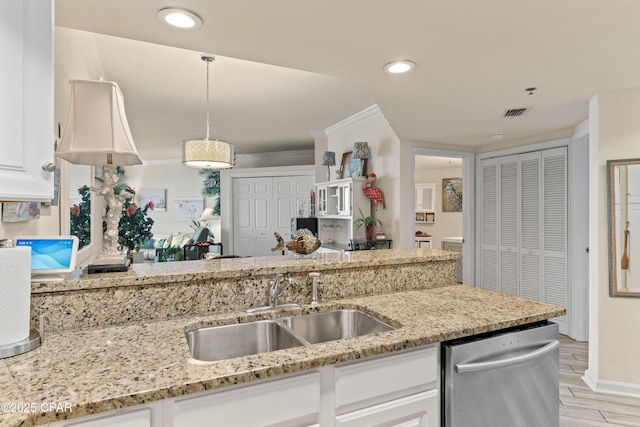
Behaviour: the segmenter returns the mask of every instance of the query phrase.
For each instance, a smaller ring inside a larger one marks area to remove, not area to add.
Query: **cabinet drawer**
[[[361,361],[340,366],[335,368],[335,408],[352,410],[358,407],[368,406],[380,401],[404,396],[436,387],[439,379],[438,346],[434,346],[391,356],[382,357],[369,361]]]
[[[320,406],[320,376],[319,372],[242,387],[234,390],[217,392],[213,394],[178,400],[174,403],[174,427],[211,426],[241,426],[245,427],[273,425],[293,425],[292,421],[296,421],[298,425],[310,425],[318,421]]]
[[[347,413],[336,417],[335,427],[369,427],[373,425],[379,425],[405,427],[423,427],[436,426],[440,425],[439,418],[439,411],[440,401],[438,391],[435,389],[369,407],[359,410]]]
[[[152,408],[144,408],[135,410],[122,412],[115,415],[101,415],[87,419],[71,421],[65,421],[58,423],[50,424],[50,427],[152,427]]]

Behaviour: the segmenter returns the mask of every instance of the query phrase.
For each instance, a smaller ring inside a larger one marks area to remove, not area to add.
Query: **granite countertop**
[[[424,290],[402,292],[332,301],[315,308],[304,306],[299,309],[250,315],[240,311],[218,316],[201,316],[47,334],[42,346],[34,351],[0,361],[0,402],[72,403],[72,412],[38,412],[34,414],[0,412],[0,425],[17,426],[36,425],[150,402],[315,368],[538,321],[565,314],[564,308],[463,285],[457,285]],[[204,326],[230,324],[319,310],[323,311],[338,308],[356,308],[373,315],[397,328],[392,331],[361,337],[306,346],[215,362],[200,362],[191,359],[184,332]]]
[[[310,266],[320,266],[324,269],[333,269],[338,270],[386,265],[408,264],[450,260],[459,258],[460,254],[440,250],[412,249],[401,249],[361,251],[338,253],[320,253],[308,258],[284,256],[219,259],[211,260],[153,263],[132,264],[127,272],[89,275],[85,272],[78,276],[71,275],[68,280],[57,282],[32,283],[31,290],[32,294],[40,293],[139,285],[161,285],[166,283],[189,282],[205,279],[219,279],[266,275],[278,273],[294,273],[308,270]]]

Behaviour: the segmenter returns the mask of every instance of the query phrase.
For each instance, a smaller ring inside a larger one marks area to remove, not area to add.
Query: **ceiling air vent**
[[[529,110],[529,108],[515,108],[513,109],[509,109],[504,112],[503,117],[509,118],[520,117],[525,115]]]

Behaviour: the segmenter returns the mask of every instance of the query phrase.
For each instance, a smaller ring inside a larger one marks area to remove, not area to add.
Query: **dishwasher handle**
[[[528,361],[542,356],[558,348],[560,344],[558,340],[555,340],[542,347],[523,355],[513,357],[501,360],[494,360],[485,362],[464,364],[456,364],[455,368],[458,373],[465,373],[496,369],[510,366]]]

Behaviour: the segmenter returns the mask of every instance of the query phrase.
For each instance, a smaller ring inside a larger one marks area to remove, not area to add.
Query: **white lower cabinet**
[[[439,345],[433,345],[428,347],[370,360],[342,365],[335,368],[335,426],[356,427],[387,426],[440,426],[440,405],[439,380],[440,376]]]
[[[165,427],[219,426],[224,427],[261,427],[268,426],[305,427],[317,423],[319,418],[321,385],[319,371],[290,378],[244,386],[230,391],[221,391],[216,393],[175,400],[170,416],[165,418]],[[173,423],[167,423],[167,418]]]
[[[190,427],[195,426],[228,427],[327,427],[333,425],[337,427],[411,427],[434,427],[440,425],[440,376],[439,343],[417,349],[334,366],[327,366],[308,372],[280,379],[266,380],[216,391],[206,392],[180,398],[173,398],[112,412],[50,424],[50,427]]]
[[[161,410],[162,402],[156,403],[109,413],[86,417],[72,420],[49,424],[50,427],[162,427],[162,412]]]
[[[397,427],[433,427],[441,425],[438,417],[440,402],[439,394],[437,388],[432,390],[405,397],[344,414],[336,417],[336,426],[345,427],[370,427],[374,426]]]

